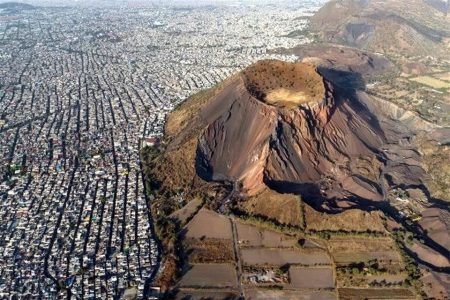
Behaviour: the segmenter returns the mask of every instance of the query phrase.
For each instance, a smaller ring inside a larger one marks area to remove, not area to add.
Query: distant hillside
[[[6,2],[4,3],[0,3],[0,11],[8,13],[17,13],[21,11],[29,10],[33,10],[37,8],[36,7],[32,5],[24,3],[16,2]]]
[[[433,7],[438,10],[442,12],[447,14],[448,13],[450,9],[450,5],[448,0],[424,0],[425,2]]]
[[[443,56],[447,55],[450,35],[450,18],[442,12],[448,8],[448,4],[440,0],[383,1],[373,0],[331,0],[311,18],[311,29],[319,34],[324,41],[343,44],[382,53],[392,54],[399,53],[406,55],[426,55]]]

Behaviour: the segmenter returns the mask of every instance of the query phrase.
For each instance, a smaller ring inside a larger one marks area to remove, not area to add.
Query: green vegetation
[[[160,153],[159,148],[149,147],[144,147],[141,151],[141,161],[143,161],[143,171],[145,179],[145,190],[148,198],[151,202],[149,205],[154,220],[155,232],[158,238],[161,243],[164,268],[158,279],[157,284],[165,288],[171,286],[179,275],[183,264],[180,253],[182,252],[182,244],[178,234],[179,230],[178,226],[169,216],[172,212],[176,210],[178,206],[173,197],[163,195],[159,195],[159,184],[152,176],[151,170],[154,166],[154,161]]]
[[[357,231],[348,231],[344,230],[332,231],[328,231],[330,230],[322,231],[308,230],[307,229],[306,234],[312,236],[317,236],[323,239],[329,240],[332,236],[348,236],[369,237],[381,237],[385,236],[385,234],[380,232],[368,230],[363,232]]]
[[[395,230],[393,234],[394,239],[405,264],[405,270],[408,275],[404,282],[404,287],[409,287],[411,286],[415,288],[417,292],[421,293],[423,283],[420,281],[421,275],[420,269],[415,261],[407,252],[404,243],[405,243],[405,239],[409,240],[412,234],[406,231],[402,230]]]
[[[450,83],[442,81],[438,79],[428,76],[421,76],[419,77],[418,77],[410,79],[412,81],[418,82],[418,83],[429,86],[435,89],[446,91],[449,87],[450,89]]]
[[[283,224],[279,223],[277,220],[268,218],[264,216],[258,215],[251,215],[246,212],[235,207],[232,208],[232,213],[246,223],[250,223],[261,227],[283,233],[296,233],[303,232],[302,228],[298,226]]]
[[[160,187],[160,184],[157,178],[154,177],[154,173],[152,171],[155,167],[155,159],[160,155],[160,151],[159,148],[155,147],[143,147],[141,150],[141,159],[144,163],[143,164],[143,171],[145,175],[145,182],[148,187],[148,191],[153,191],[157,192]]]

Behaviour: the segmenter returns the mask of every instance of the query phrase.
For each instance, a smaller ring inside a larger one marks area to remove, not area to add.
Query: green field
[[[414,81],[431,87],[437,89],[441,89],[446,88],[444,89],[450,88],[450,83],[444,81],[428,76],[420,76],[409,80]]]

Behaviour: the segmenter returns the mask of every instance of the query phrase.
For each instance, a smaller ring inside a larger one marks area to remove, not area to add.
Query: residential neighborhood
[[[121,6],[104,8],[75,7],[37,7],[10,13],[0,12],[0,299],[55,299],[63,297],[78,299],[119,299],[128,295],[143,300],[159,289],[152,284],[159,271],[160,251],[154,232],[148,194],[141,169],[140,154],[141,147],[154,147],[162,138],[166,114],[188,97],[201,90],[211,87],[259,59],[274,58],[292,61],[297,57],[272,54],[272,50],[291,47],[310,42],[299,33],[307,24],[306,16],[310,16],[325,1],[311,0],[288,6],[226,6],[219,9],[211,6],[193,8],[161,5],[148,7]]]

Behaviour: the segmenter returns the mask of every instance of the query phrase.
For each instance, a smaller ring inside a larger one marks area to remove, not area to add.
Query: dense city
[[[257,60],[264,58],[279,58],[290,61],[296,57],[270,54],[272,49],[292,47],[309,41],[300,34],[307,22],[304,17],[312,14],[324,1],[315,0],[284,7],[265,6],[259,7],[241,5],[214,7],[137,7],[131,6],[104,8],[33,7],[11,13],[0,12],[0,217],[0,298],[37,299],[54,299],[60,297],[80,299],[117,299],[131,295],[140,299],[149,297],[158,289],[151,283],[159,271],[159,248],[154,236],[148,193],[145,188],[140,159],[140,148],[154,146],[162,134],[166,114],[187,97],[201,90],[212,86]]]

